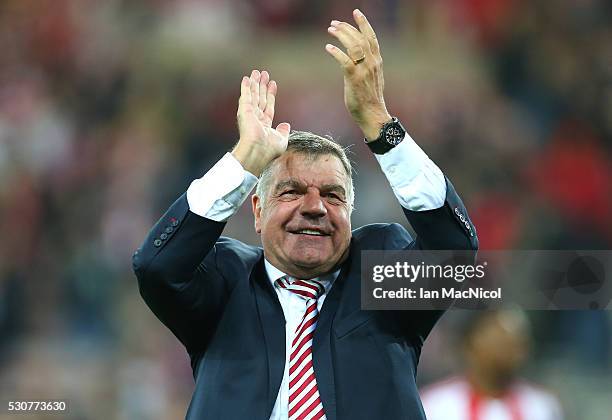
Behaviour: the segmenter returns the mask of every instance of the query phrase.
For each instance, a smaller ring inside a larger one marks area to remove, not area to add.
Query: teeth
[[[307,229],[301,229],[303,230],[299,230],[298,233],[301,233],[313,235],[323,236],[324,235],[320,232],[315,230]]]

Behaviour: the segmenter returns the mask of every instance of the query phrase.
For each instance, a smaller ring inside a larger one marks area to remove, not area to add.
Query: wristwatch
[[[402,125],[396,117],[392,117],[392,120],[384,124],[381,129],[379,136],[376,140],[369,142],[365,138],[364,140],[372,152],[376,154],[383,154],[395,147],[405,138],[406,131]]]

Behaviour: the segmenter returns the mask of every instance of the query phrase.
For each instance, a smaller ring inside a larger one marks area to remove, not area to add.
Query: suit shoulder
[[[263,253],[261,247],[253,246],[232,238],[220,236],[215,245],[216,257],[217,261],[223,264],[231,265],[235,264],[248,266],[256,263],[261,257]]]
[[[402,249],[409,245],[414,240],[409,232],[401,225],[397,223],[372,223],[356,229],[352,232],[353,238],[357,241],[379,249]]]

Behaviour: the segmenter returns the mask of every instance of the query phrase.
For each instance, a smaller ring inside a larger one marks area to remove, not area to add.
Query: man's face
[[[347,196],[348,192],[347,175],[340,160],[335,155],[323,155],[311,158],[299,153],[288,152],[284,154],[275,162],[263,208],[259,197],[254,194],[252,203],[255,217],[255,227],[261,238],[266,258],[276,267],[286,273],[298,278],[312,278],[331,271],[343,260],[347,252],[351,237],[350,206]]]

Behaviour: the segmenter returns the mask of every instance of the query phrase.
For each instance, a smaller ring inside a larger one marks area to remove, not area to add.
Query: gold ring
[[[365,55],[357,59],[354,59],[352,60],[355,65],[356,65],[364,61],[365,59]]]
[[[358,46],[354,46],[347,49],[347,53],[349,57],[353,62],[356,65],[364,61],[365,59],[365,52],[363,48],[361,46],[357,45]]]

